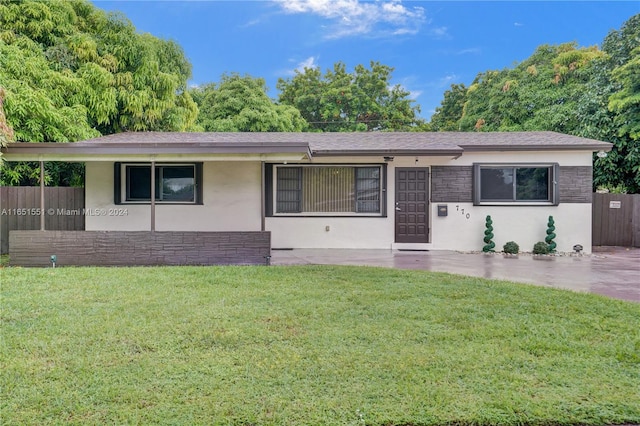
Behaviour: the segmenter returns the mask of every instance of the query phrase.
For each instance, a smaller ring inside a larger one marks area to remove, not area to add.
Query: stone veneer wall
[[[431,202],[473,202],[473,166],[431,166]]]
[[[473,202],[473,166],[431,166],[431,202]],[[592,166],[560,166],[558,179],[559,199],[560,203],[592,203]]]
[[[116,266],[187,265],[266,264],[271,245],[270,232],[159,232],[137,231],[11,231],[9,238],[9,257],[11,265],[22,266],[51,266],[50,255],[57,255],[57,266]]]
[[[593,170],[591,166],[560,166],[558,182],[560,195],[559,203],[592,203],[593,197]]]

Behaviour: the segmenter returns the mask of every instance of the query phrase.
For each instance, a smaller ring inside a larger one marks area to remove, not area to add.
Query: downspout
[[[155,224],[156,220],[155,215],[155,178],[156,180],[155,173],[155,162],[153,159],[151,162],[151,181],[150,204],[151,214],[150,221],[151,219],[150,228],[150,232],[155,232]]]
[[[40,163],[40,230],[45,232],[45,178],[44,165],[44,161],[41,160]]]

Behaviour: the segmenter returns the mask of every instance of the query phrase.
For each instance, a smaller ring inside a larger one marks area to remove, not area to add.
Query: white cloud
[[[317,61],[318,57],[311,56],[299,63],[296,69],[297,71],[304,72],[305,68],[313,69],[318,67]]]
[[[459,77],[455,74],[450,74],[440,78],[440,79],[437,85],[437,87],[449,87],[455,81],[459,79]]]
[[[409,76],[401,79],[400,83],[398,84],[401,89],[409,93],[408,98],[415,101],[420,97],[424,91],[421,89],[415,87],[417,82],[419,82],[419,78],[415,76]],[[396,85],[387,87],[390,91]]]
[[[439,39],[447,39],[451,38],[447,27],[436,27],[438,28],[433,28],[429,31],[431,35],[432,36]]]
[[[437,79],[432,80],[428,82],[424,83],[424,87],[428,87],[430,92],[436,89],[440,90],[444,88],[449,88],[453,84],[460,80],[460,76],[454,73],[452,73],[443,76]]]
[[[258,25],[258,24],[262,23],[262,20],[260,19],[253,19],[241,25],[240,24],[240,28],[247,28]]]
[[[479,48],[465,48],[467,49],[463,49],[456,52],[456,55],[477,54],[479,54],[481,53],[481,49]]]
[[[369,34],[388,35],[415,34],[426,20],[424,8],[418,6],[408,7],[404,6],[400,0],[382,0],[374,2],[363,2],[359,0],[274,0],[287,13],[295,14],[304,13],[317,15],[332,22],[327,38],[339,38],[348,36]]]
[[[409,98],[413,100],[417,100],[417,98],[424,92],[421,90],[409,90]]]
[[[284,75],[289,76],[295,76],[297,72],[304,73],[305,68],[313,69],[314,68],[319,68],[318,59],[320,58],[317,56],[311,56],[301,61],[294,59],[289,59],[290,64],[295,64],[294,68],[289,68],[284,70],[280,70],[276,75],[280,76]]]

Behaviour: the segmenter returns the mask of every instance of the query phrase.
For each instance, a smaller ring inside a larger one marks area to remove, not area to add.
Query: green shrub
[[[549,246],[546,242],[542,241],[536,242],[533,248],[533,254],[549,254],[550,251]]]
[[[483,240],[485,244],[482,249],[483,252],[488,253],[494,253],[495,244],[492,240],[494,236],[493,231],[492,220],[490,215],[487,215],[486,218],[484,236]]]
[[[518,254],[519,250],[519,245],[513,241],[510,241],[503,245],[503,252],[509,254]]]
[[[554,240],[556,238],[555,229],[555,223],[552,215],[548,217],[548,222],[547,226],[548,226],[546,233],[547,233],[545,240],[548,246],[549,253],[554,253],[555,251],[556,246],[557,246]]]

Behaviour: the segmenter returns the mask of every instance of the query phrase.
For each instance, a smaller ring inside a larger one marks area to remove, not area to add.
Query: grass
[[[273,267],[216,267],[1,269],[1,381],[0,422],[4,425],[66,424],[277,425],[592,425],[640,423],[640,305],[586,294],[438,273],[357,267]]]

